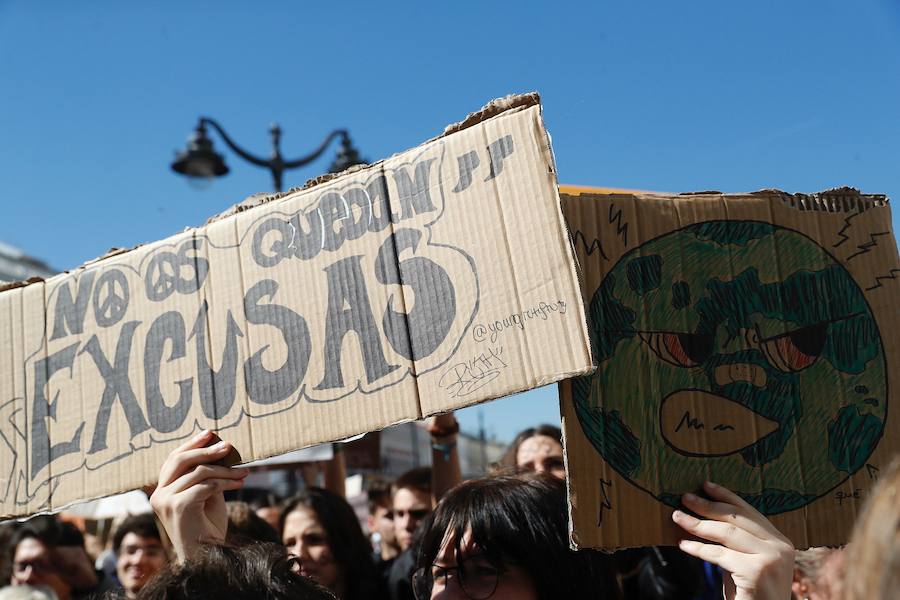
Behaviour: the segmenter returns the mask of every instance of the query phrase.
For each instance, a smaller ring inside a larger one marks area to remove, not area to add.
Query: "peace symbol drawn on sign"
[[[111,269],[104,272],[98,280],[93,292],[93,301],[95,321],[100,327],[108,327],[118,322],[124,315],[128,307],[130,296],[127,278],[123,272],[117,269]]]
[[[179,265],[177,256],[171,252],[165,251],[157,254],[150,262],[145,279],[146,295],[150,301],[161,301],[171,295],[176,289]]]
[[[148,299],[155,302],[164,300],[176,292],[183,294],[195,292],[202,286],[209,269],[208,260],[202,257],[188,255],[188,251],[198,249],[203,242],[193,239],[182,244],[177,253],[166,251],[159,252],[150,260],[145,277],[145,291]],[[191,276],[187,277],[183,274],[185,268],[191,269]]]

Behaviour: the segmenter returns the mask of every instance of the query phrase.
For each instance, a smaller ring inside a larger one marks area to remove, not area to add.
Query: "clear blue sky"
[[[285,155],[304,154],[334,127],[348,127],[363,155],[375,160],[416,145],[494,97],[529,90],[541,91],[562,182],[675,191],[706,189],[744,191],[768,187],[810,192],[844,184],[900,197],[900,4],[896,0],[723,2],[719,0],[618,2],[266,2],[208,1],[137,3],[133,2],[0,0],[0,238],[64,270],[107,251],[165,237],[271,185],[269,175],[226,152],[232,174],[199,192],[167,168],[201,113],[219,119],[237,140],[258,153],[268,154],[268,123],[281,123]],[[478,410],[483,410],[490,429],[505,440],[527,425],[559,419],[555,388],[550,387],[461,412],[464,428],[476,428]],[[309,167],[286,177],[292,186],[327,169],[332,153]]]

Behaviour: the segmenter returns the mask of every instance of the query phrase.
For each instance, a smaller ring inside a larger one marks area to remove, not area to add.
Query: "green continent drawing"
[[[581,427],[598,452],[617,472],[664,503],[677,507],[681,493],[695,490],[699,478],[709,478],[736,491],[765,515],[798,509],[839,485],[865,464],[883,434],[888,400],[885,360],[880,334],[864,295],[844,267],[815,242],[798,232],[761,222],[713,221],[687,227],[644,243],[621,258],[596,290],[590,305],[593,349],[599,366],[594,375],[575,380],[572,392]]]

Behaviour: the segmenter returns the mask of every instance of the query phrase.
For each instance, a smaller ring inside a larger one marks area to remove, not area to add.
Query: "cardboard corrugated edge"
[[[884,194],[864,194],[856,188],[845,186],[832,188],[814,193],[791,193],[776,189],[768,188],[746,193],[725,193],[718,191],[687,192],[678,194],[600,187],[560,185],[560,194],[568,197],[615,195],[625,198],[629,196],[647,198],[670,199],[674,196],[741,197],[764,197],[779,201],[788,207],[799,212],[818,212],[859,214],[872,208],[890,206],[890,199]],[[592,548],[605,552],[613,552],[623,549],[641,546],[638,544],[620,544],[614,547],[601,548],[580,543],[574,529],[572,514],[573,507],[578,501],[568,476],[566,482],[567,487],[569,520],[568,524],[570,548],[574,550]],[[883,279],[895,279],[894,274],[875,278],[876,286],[881,285]],[[559,384],[561,393],[564,387],[570,385],[571,381],[561,381]],[[568,451],[564,456],[568,474],[569,470]],[[861,475],[857,472],[846,479],[848,482]],[[563,433],[565,450],[565,419],[563,415]],[[898,250],[895,244],[892,252],[897,257]],[[890,427],[890,421],[886,419],[885,428]],[[866,248],[860,247],[860,253],[866,252]],[[797,548],[809,546],[804,544]],[[807,531],[806,540],[810,537]]]
[[[877,206],[890,205],[890,199],[884,194],[867,194],[852,186],[840,186],[813,193],[792,193],[773,188],[765,188],[750,192],[725,192],[717,190],[706,190],[674,193],[656,190],[651,191],[626,188],[585,186],[566,184],[559,184],[559,192],[568,196],[620,195],[627,196],[645,196],[665,198],[675,195],[683,197],[692,196],[778,196],[787,203],[804,210],[825,210],[829,212],[848,212],[854,208],[847,205],[846,201],[862,201]]]
[[[582,272],[575,250],[574,241],[567,221],[563,213],[560,195],[563,187],[559,184],[557,163],[550,134],[543,121],[543,114],[539,96],[536,92],[518,97],[508,96],[488,104],[482,112],[494,110],[494,103],[507,101],[518,107],[518,99],[527,97],[530,102],[526,107],[536,104],[541,107],[539,118],[545,135],[545,141],[550,153],[553,177],[556,182],[556,205],[558,221],[562,228],[562,234],[566,242],[565,246],[570,268],[570,272],[577,286],[576,294],[581,295]],[[586,303],[584,297],[577,307],[579,312],[578,317],[583,330],[587,332],[586,340],[587,344],[586,350],[592,368],[585,371],[560,374],[566,379],[577,376],[581,376],[594,373],[597,367],[595,360],[592,354],[592,347],[590,339],[590,329],[587,319]],[[477,116],[482,113],[473,113],[469,118]]]

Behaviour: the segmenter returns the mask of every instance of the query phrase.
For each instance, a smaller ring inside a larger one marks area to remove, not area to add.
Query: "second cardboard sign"
[[[672,544],[685,535],[669,518],[685,492],[697,492],[705,479],[730,487],[764,514],[800,548],[846,543],[855,515],[880,470],[897,451],[900,421],[888,405],[897,403],[894,378],[900,370],[898,295],[900,267],[886,198],[842,189],[814,195],[791,195],[775,191],[740,194],[707,193],[691,195],[590,193],[576,190],[561,195],[584,274],[583,283],[598,370],[594,374],[562,383],[561,394],[569,477],[573,542],[579,547],[614,548]]]

